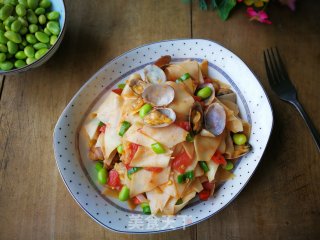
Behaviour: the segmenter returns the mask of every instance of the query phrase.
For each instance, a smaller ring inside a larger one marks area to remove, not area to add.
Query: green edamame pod
[[[46,19],[45,14],[44,16],[43,14],[39,16],[38,19],[39,23],[43,25],[46,23]]]
[[[35,51],[33,47],[29,45],[30,46],[26,46],[24,49],[24,52],[27,57],[30,58],[34,57],[35,53]]]
[[[8,41],[7,44],[8,52],[11,54],[15,54],[18,50],[18,44],[14,43],[16,42]]]
[[[4,36],[11,41],[17,43],[21,43],[22,41],[21,35],[18,33],[12,31],[8,31],[4,33]]]
[[[0,62],[4,62],[6,59],[6,54],[1,52],[0,55]]]
[[[9,4],[7,4],[3,6],[0,10],[0,19],[4,21],[6,19],[11,15],[13,10],[13,6]]]
[[[34,58],[28,58],[27,57],[26,62],[28,65],[31,64],[37,60]]]
[[[45,9],[41,7],[37,7],[39,8],[35,9],[35,13],[36,15],[40,15],[45,14]]]
[[[39,43],[34,44],[33,47],[34,49],[38,50],[44,48],[48,48],[47,44],[39,42]]]
[[[4,71],[7,71],[12,69],[13,67],[13,63],[9,61],[3,61],[5,62],[1,62],[0,65],[0,69]]]
[[[5,53],[9,50],[8,49],[6,45],[1,43],[0,46],[0,51],[1,53]]]
[[[38,41],[44,43],[49,43],[50,40],[48,35],[46,33],[42,32],[39,32],[39,31],[35,33],[35,36]]]
[[[52,35],[50,38],[50,45],[54,45],[56,42],[58,38],[56,35]]]
[[[51,11],[53,12],[49,12],[47,15],[47,19],[50,20],[58,20],[60,16],[59,12],[55,11]]]
[[[50,21],[47,23],[47,27],[50,32],[54,35],[58,35],[60,32],[60,27],[58,22],[54,21]]]
[[[30,24],[29,27],[29,31],[30,33],[34,33],[38,31],[39,27],[38,29],[38,25],[34,24]]]
[[[27,17],[18,17],[18,19],[22,24],[23,26],[27,27],[29,25],[26,19],[25,18]]]
[[[19,20],[15,20],[11,25],[11,30],[14,32],[19,32],[22,26],[22,24]]]
[[[38,21],[38,19],[34,12],[30,9],[28,9],[27,12],[27,20],[31,23],[36,24]]]
[[[27,57],[25,53],[23,52],[25,51],[19,51],[15,54],[15,58],[18,59],[26,59]]]
[[[47,53],[48,49],[43,48],[43,49],[38,50],[35,54],[35,58],[38,59],[39,59]]]
[[[28,7],[33,10],[37,8],[39,3],[39,0],[27,0]]]
[[[19,59],[15,61],[14,65],[16,68],[20,68],[26,66],[27,65],[25,61],[20,59]]]
[[[28,28],[24,26],[20,29],[19,33],[22,35],[24,35],[28,32]]]
[[[27,11],[26,10],[25,6],[21,4],[18,4],[15,9],[16,12],[18,16],[22,17],[25,16]]]
[[[40,7],[44,8],[48,8],[52,5],[51,4],[50,0],[41,0],[39,6],[40,4]]]
[[[32,34],[27,34],[26,37],[27,42],[31,43],[29,44],[34,44],[38,42],[38,41],[34,35]]]

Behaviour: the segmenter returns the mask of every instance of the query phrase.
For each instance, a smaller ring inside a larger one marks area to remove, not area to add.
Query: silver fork
[[[269,82],[272,89],[279,97],[282,100],[290,103],[295,106],[303,118],[309,129],[311,133],[319,151],[320,151],[320,137],[314,125],[300,103],[297,98],[297,93],[295,88],[290,80],[290,79],[278,52],[277,48],[272,48],[264,50],[264,58],[266,70],[268,77]]]

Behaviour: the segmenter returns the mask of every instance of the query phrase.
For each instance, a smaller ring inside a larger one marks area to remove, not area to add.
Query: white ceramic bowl
[[[154,233],[174,230],[186,227],[204,220],[212,216],[230,203],[240,193],[251,177],[261,159],[271,133],[273,122],[273,117],[271,108],[268,98],[259,82],[255,76],[240,58],[222,46],[212,41],[199,39],[182,39],[178,40],[169,40],[148,44],[129,51],[123,54],[105,65],[80,89],[67,106],[58,120],[54,132],[54,150],[58,168],[67,188],[75,200],[88,215],[104,227],[118,232],[131,233]],[[120,202],[116,199],[106,197],[100,194],[102,188],[97,182],[93,162],[87,158],[87,144],[79,134],[84,118],[103,96],[134,72],[139,71],[163,55],[171,55],[174,62],[182,61],[191,58],[200,62],[204,59],[209,60],[209,72],[211,76],[231,85],[233,90],[237,93],[237,99],[242,117],[252,124],[252,133],[250,140],[253,150],[239,161],[232,172],[237,176],[222,185],[208,201],[200,201],[195,199],[176,216],[151,216],[143,215],[140,210],[130,211],[125,203]]]
[[[49,50],[45,55],[31,64],[25,66],[21,68],[15,68],[11,70],[7,71],[0,70],[0,75],[3,74],[12,74],[22,72],[38,67],[48,61],[57,50],[59,47],[63,39],[65,33],[66,25],[66,13],[64,0],[51,0],[52,5],[51,10],[57,11],[61,14],[60,15],[59,21],[61,30],[58,36],[58,38],[56,42]]]

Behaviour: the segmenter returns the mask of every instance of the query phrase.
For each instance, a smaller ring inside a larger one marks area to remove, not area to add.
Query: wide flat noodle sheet
[[[171,176],[169,181],[166,183],[158,187],[162,190],[162,191],[173,197],[177,197],[178,196],[176,186],[175,186],[173,177]]]
[[[94,139],[96,136],[97,130],[99,126],[100,120],[98,118],[95,118],[88,120],[84,127],[90,140]]]
[[[178,212],[186,206],[190,200],[194,198],[196,194],[196,192],[192,192],[190,193],[184,197],[182,199],[183,203],[178,205],[175,205],[174,208],[174,213],[177,213]]]
[[[185,69],[186,73],[189,73],[194,80],[199,83],[203,83],[204,82],[203,78],[199,65],[197,61],[185,61],[178,64],[181,66]]]
[[[168,166],[172,152],[173,151],[167,150],[167,152],[162,154],[157,154],[151,149],[146,147],[140,146],[134,156],[130,164],[131,167],[157,167],[164,168]]]
[[[178,198],[171,197],[167,202],[166,206],[163,209],[162,213],[166,215],[174,215],[174,209],[175,205],[178,200]]]
[[[215,175],[218,169],[219,166],[220,165],[212,161],[208,161],[210,162],[207,162],[209,169],[209,170],[206,174],[208,178],[209,183],[210,182],[214,180],[215,179]]]
[[[159,128],[154,128],[146,126],[142,126],[141,133],[142,133],[148,136],[158,142],[168,147],[168,148],[172,148],[173,147],[179,143],[185,141],[188,132],[174,124],[168,125],[170,126]]]
[[[146,192],[146,195],[149,201],[149,204],[151,211],[152,214],[156,214],[159,210],[162,211],[170,197],[170,195],[166,194],[167,193],[161,191],[161,189],[157,187],[157,188],[154,189],[148,192]]]
[[[205,161],[209,162],[211,158],[214,154],[218,148],[220,144],[222,137],[223,137],[221,133],[219,136],[213,138],[211,137],[205,137],[198,135],[197,134],[194,140],[194,143],[196,155],[196,160],[199,161]]]
[[[142,133],[142,131],[143,125],[139,123],[135,123],[128,129],[123,138],[125,140],[142,146],[149,147],[156,142],[155,140],[145,134]]]
[[[131,123],[141,123],[142,125],[143,121],[142,120],[136,112],[134,112],[132,107],[136,100],[137,99],[127,99],[125,98],[123,102],[123,106],[121,112],[121,122],[123,121],[127,121]]]

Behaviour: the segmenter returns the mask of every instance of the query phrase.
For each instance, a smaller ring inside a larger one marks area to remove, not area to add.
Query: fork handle
[[[317,130],[309,117],[298,100],[293,100],[295,101],[291,101],[291,102],[296,108],[299,112],[303,118],[306,124],[311,132],[313,138],[317,146],[319,152],[320,150],[320,137],[318,132],[317,131]]]

